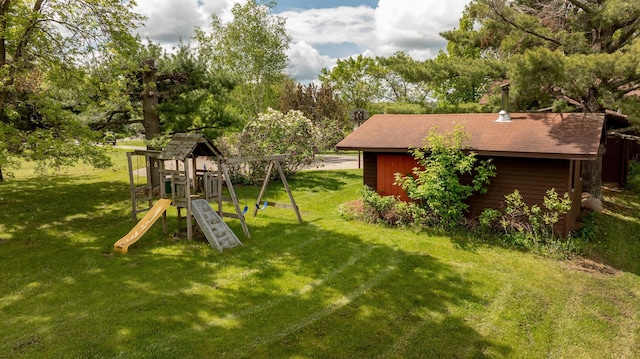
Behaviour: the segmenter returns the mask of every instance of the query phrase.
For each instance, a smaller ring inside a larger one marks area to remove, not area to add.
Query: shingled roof
[[[423,147],[425,139],[433,127],[439,132],[452,132],[456,125],[460,125],[470,136],[466,143],[470,148],[480,155],[512,157],[543,158],[595,159],[603,131],[605,114],[561,113],[511,113],[512,122],[496,122],[498,114],[437,114],[415,115],[388,114],[374,115],[337,145],[338,150],[357,150],[375,152],[405,152],[410,148]]]
[[[160,158],[167,159],[184,161],[188,157],[192,155],[196,157],[201,156],[217,157],[222,155],[220,151],[215,146],[205,135],[200,134],[175,133],[168,145],[162,151]]]

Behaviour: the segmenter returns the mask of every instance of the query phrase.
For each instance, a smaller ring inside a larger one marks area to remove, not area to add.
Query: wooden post
[[[273,170],[274,162],[272,159],[269,164],[260,192],[256,200],[255,206],[254,210],[253,215],[256,216],[264,194],[266,190],[272,170]]]
[[[218,179],[216,185],[217,186],[216,190],[218,199],[217,198],[218,206],[218,213],[221,218],[223,217],[223,207],[222,184],[223,180],[228,181],[232,180],[231,179],[226,177],[223,177],[222,164],[223,166],[222,162],[219,157],[217,160],[217,173]]]
[[[134,178],[133,174],[132,153],[133,152],[126,152],[128,164],[129,171],[130,189],[130,194],[132,206],[131,217],[132,221],[135,222],[137,221],[136,209],[135,186]]]
[[[226,164],[222,164],[222,169],[224,173],[225,178],[227,179],[226,183],[234,206],[239,219],[241,223],[242,228],[247,238],[250,238],[250,235],[244,219],[244,215],[243,215],[241,210],[232,184],[230,180],[229,173]]]
[[[280,176],[282,181],[290,200],[292,206],[296,214],[299,223],[303,223],[303,221],[299,212],[299,210],[295,202],[294,198],[290,189],[286,178],[279,162],[277,159],[272,161],[272,163],[275,162]]]
[[[159,172],[158,170],[160,181],[160,198],[163,199],[166,197],[165,177],[164,166],[164,162],[156,158],[154,163],[159,167]],[[166,234],[168,233],[167,216],[167,212],[168,211],[164,210],[162,216],[163,233]]]
[[[151,159],[148,153],[145,153],[144,158],[145,158],[146,184],[146,188],[148,199],[149,197],[148,204],[148,208],[151,209],[153,205],[153,188],[152,177]]]
[[[189,168],[189,163],[188,158],[183,161],[184,166],[185,184],[184,188],[184,192],[186,203],[186,210],[187,234],[188,240],[193,240],[193,232],[192,223],[193,221],[192,216],[191,201],[190,186],[189,179],[190,181]]]
[[[198,193],[199,191],[199,185],[197,181],[197,157],[194,155],[193,154],[192,161],[192,169],[191,174],[193,177],[194,189],[194,193]]]
[[[276,158],[271,160],[261,189],[255,204],[254,212],[254,216],[256,216],[260,206],[269,181],[270,176],[274,166],[275,166],[290,200],[291,207],[296,214],[299,223],[303,223],[300,213],[289,186],[285,175],[280,164],[279,159]]]

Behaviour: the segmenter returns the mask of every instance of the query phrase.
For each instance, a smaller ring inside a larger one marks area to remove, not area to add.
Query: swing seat
[[[268,206],[268,202],[266,200],[262,206],[261,208],[260,205],[256,203],[255,205],[256,209],[260,210],[264,210]]]
[[[242,215],[245,215],[248,211],[249,207],[247,206],[245,206],[242,211]]]

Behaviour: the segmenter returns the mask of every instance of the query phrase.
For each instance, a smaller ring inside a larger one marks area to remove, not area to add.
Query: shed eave
[[[555,153],[533,152],[516,152],[496,151],[492,151],[472,150],[477,154],[481,156],[492,157],[500,157],[523,158],[534,158],[555,159],[578,160],[595,160],[597,156],[596,154],[588,153]]]
[[[394,148],[372,147],[352,146],[336,146],[336,149],[342,151],[352,151],[373,152],[396,153],[408,152],[408,148]]]
[[[494,151],[487,150],[470,149],[479,156],[490,157],[500,157],[523,158],[538,158],[555,159],[578,160],[596,160],[597,156],[595,153],[555,153],[533,152]],[[409,152],[409,148],[388,148],[372,147],[350,146],[338,146],[337,149],[344,151],[357,151],[383,153],[405,153]]]

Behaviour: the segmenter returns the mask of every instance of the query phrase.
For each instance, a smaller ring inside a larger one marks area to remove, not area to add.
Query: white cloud
[[[276,14],[287,18],[287,29],[292,38],[292,43],[288,53],[290,57],[289,73],[300,81],[305,81],[318,75],[321,68],[334,65],[338,58],[343,58],[348,55],[389,56],[398,51],[403,51],[418,60],[436,57],[438,51],[446,46],[446,40],[440,37],[439,33],[456,27],[465,5],[470,0],[379,0],[378,5],[375,9],[368,6],[345,6],[330,8],[286,11]],[[137,10],[148,18],[145,26],[138,30],[141,36],[163,44],[167,48],[174,46],[180,38],[187,40],[191,37],[196,26],[206,29],[210,22],[211,13],[215,13],[225,21],[230,19],[230,10],[235,3],[241,3],[247,0],[138,0]]]
[[[326,67],[329,68],[335,65],[336,60],[328,56],[321,55],[315,48],[303,41],[292,43],[290,48],[287,53],[290,60],[290,64],[288,68],[288,72],[290,76],[296,79],[300,82],[305,83],[310,82],[316,79],[321,69]]]
[[[187,40],[193,35],[194,26],[200,26],[206,23],[196,1],[180,1],[178,6],[178,2],[170,0],[138,0],[136,11],[147,17],[147,19],[144,27],[137,31],[143,39],[148,38],[155,42],[159,42],[166,45],[177,43],[180,38]]]
[[[193,36],[195,27],[205,28],[210,24],[211,16],[214,13],[224,19],[230,17],[230,10],[234,3],[242,1],[234,0],[138,0],[135,11],[147,17],[147,19],[143,27],[137,30],[139,34],[143,39],[148,38],[155,42],[159,42],[168,48],[177,44],[180,38],[186,41]]]
[[[375,29],[377,40],[376,54],[387,56],[399,51],[403,51],[423,59],[437,55],[438,50],[446,47],[446,41],[438,33],[456,27],[465,5],[469,1],[463,0],[444,1],[438,0],[421,1],[409,0],[380,0],[375,15]]]
[[[294,43],[305,43],[316,48],[333,49],[337,47],[326,45],[350,43],[365,56],[389,56],[399,51],[403,51],[417,60],[423,60],[435,57],[439,50],[446,48],[446,40],[439,35],[440,32],[457,27],[459,19],[468,0],[424,0],[420,1],[410,0],[380,0],[376,9],[366,6],[284,11],[278,14],[287,18],[287,27]],[[291,51],[297,55],[290,58],[292,68],[308,68],[311,72],[310,61],[302,53]],[[337,57],[344,57],[334,52],[321,54],[332,57],[334,64]],[[317,57],[320,53],[306,52]]]
[[[361,44],[365,44],[371,41],[373,36],[375,13],[374,9],[364,6],[357,7],[343,7],[320,9],[314,9],[298,11],[288,11],[277,14],[287,18],[287,30],[292,37],[293,41],[304,41],[310,44],[319,44],[351,42]]]

